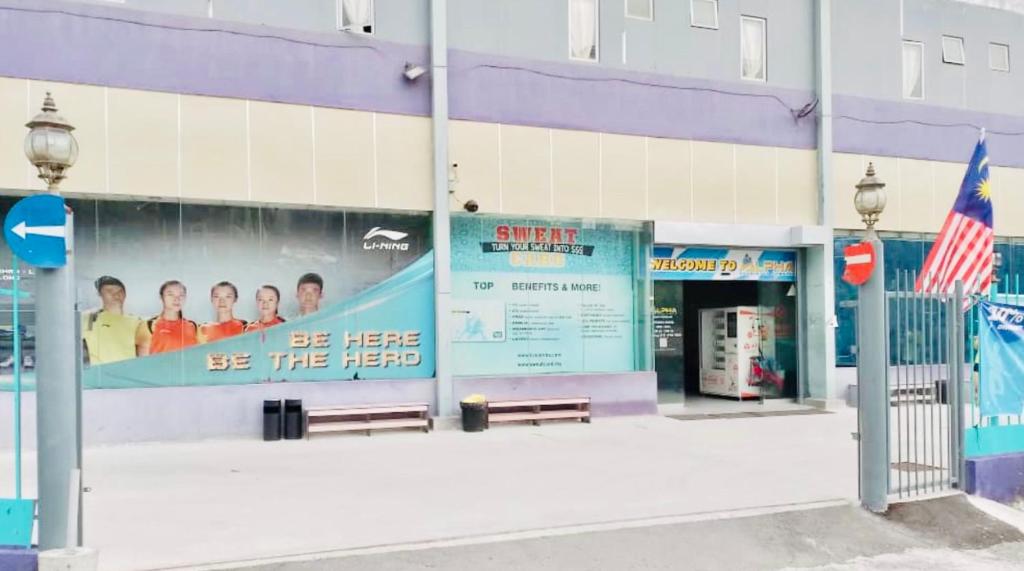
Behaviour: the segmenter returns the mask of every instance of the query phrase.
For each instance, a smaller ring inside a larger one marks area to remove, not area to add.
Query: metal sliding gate
[[[963,452],[965,381],[970,378],[965,369],[964,297],[959,282],[953,294],[926,294],[913,292],[915,275],[901,271],[896,278],[896,291],[887,292],[886,323],[889,336],[887,347],[887,392],[890,402],[888,420],[889,446],[889,493],[899,498],[928,494],[959,486],[963,469]]]

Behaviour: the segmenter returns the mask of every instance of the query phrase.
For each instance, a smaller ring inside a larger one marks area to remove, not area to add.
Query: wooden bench
[[[306,409],[304,416],[307,440],[313,433],[364,431],[369,437],[371,430],[385,429],[416,428],[429,432],[432,428],[432,420],[429,416],[429,405],[425,403],[404,403],[396,404],[317,407]]]
[[[497,401],[487,401],[488,423],[527,422],[538,425],[541,420],[579,420],[586,423],[590,423],[590,397],[580,397],[576,398],[561,398]]]

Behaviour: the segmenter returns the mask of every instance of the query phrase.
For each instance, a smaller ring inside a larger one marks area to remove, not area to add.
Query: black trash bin
[[[302,401],[299,399],[286,399],[284,409],[284,439],[301,439],[303,436],[303,418]]]
[[[275,441],[281,439],[282,411],[281,400],[263,400],[263,441]]]
[[[487,408],[485,402],[461,402],[462,424],[463,430],[467,432],[479,432],[484,430],[487,426]]]

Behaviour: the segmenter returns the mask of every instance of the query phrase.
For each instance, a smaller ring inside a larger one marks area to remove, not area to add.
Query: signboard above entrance
[[[655,246],[651,262],[652,278],[658,280],[716,280],[794,282],[796,278],[796,252],[791,250],[766,250],[693,247]]]

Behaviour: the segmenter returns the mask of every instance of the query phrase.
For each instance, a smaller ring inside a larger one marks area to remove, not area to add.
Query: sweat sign
[[[635,369],[634,331],[636,326],[635,308],[636,232],[605,225],[538,219],[505,219],[476,216],[453,218],[453,296],[452,339],[461,357],[454,362],[456,375],[479,375],[627,371]]]

